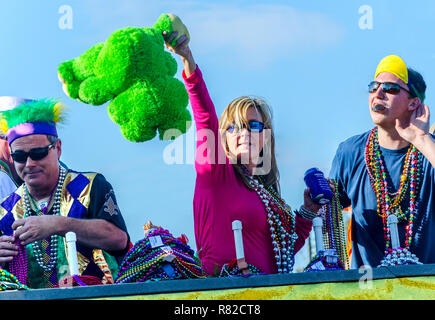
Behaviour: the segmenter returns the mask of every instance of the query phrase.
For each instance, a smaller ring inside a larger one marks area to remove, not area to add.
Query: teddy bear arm
[[[134,142],[144,142],[152,139],[157,135],[158,120],[159,104],[158,97],[155,93],[154,88],[147,83],[149,82],[139,81],[112,100],[108,107],[108,112],[111,119],[120,126],[122,135],[128,140]]]
[[[93,46],[84,52],[78,57],[72,60],[72,71],[73,69],[75,79],[80,80],[78,81],[83,81],[90,77],[95,75],[94,68],[98,57],[103,47],[104,47],[104,43],[100,43]]]
[[[104,78],[100,77],[93,76],[88,78],[81,83],[78,94],[79,99],[83,102],[89,104],[95,105],[99,105],[103,104],[112,99],[114,95],[109,89],[107,85],[104,80]]]
[[[168,130],[175,129],[174,132],[178,131],[182,134],[186,133],[191,125],[191,116],[189,112],[186,108],[188,104],[188,96],[183,83],[175,78],[169,77],[165,77],[165,81],[160,83],[161,88],[160,89],[162,99],[161,104],[160,120],[160,124],[158,128],[160,140],[166,140],[165,133]]]

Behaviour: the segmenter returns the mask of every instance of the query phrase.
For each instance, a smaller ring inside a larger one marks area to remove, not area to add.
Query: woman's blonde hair
[[[234,169],[239,175],[246,186],[251,189],[249,183],[249,179],[239,163],[235,161],[234,156],[230,152],[227,142],[226,135],[227,129],[229,126],[234,124],[240,128],[244,127],[248,127],[247,110],[252,107],[260,114],[263,120],[264,127],[270,134],[268,138],[264,140],[262,154],[268,153],[270,156],[270,169],[262,177],[262,178],[266,186],[273,186],[278,193],[280,192],[279,183],[279,173],[276,162],[275,151],[275,144],[274,133],[272,127],[272,114],[271,109],[264,99],[256,97],[243,96],[233,100],[224,110],[219,120],[219,126],[222,145],[227,157],[230,159],[234,160],[233,165]],[[263,162],[265,161],[263,156]]]

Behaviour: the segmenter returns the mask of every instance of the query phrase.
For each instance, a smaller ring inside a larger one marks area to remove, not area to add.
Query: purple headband
[[[7,138],[10,146],[14,140],[24,136],[36,134],[43,134],[55,136],[58,136],[55,124],[54,122],[33,122],[29,123],[22,123],[15,126],[9,129],[7,133]]]

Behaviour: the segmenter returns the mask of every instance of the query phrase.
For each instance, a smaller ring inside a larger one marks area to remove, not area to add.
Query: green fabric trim
[[[113,280],[115,280],[120,270],[119,265],[115,257],[102,250],[104,257],[107,263],[112,275]]]
[[[27,256],[27,284],[29,288],[36,289],[47,288],[48,279],[44,277],[44,271],[39,265],[36,261],[35,255],[31,244],[26,246]],[[57,275],[58,281],[69,273],[69,268],[66,256],[64,242],[63,237],[57,236],[58,249],[57,256]]]

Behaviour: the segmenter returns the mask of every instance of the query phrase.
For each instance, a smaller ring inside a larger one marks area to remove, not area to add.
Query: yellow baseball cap
[[[395,75],[402,80],[407,84],[408,84],[408,72],[407,67],[405,63],[401,58],[396,55],[390,55],[383,58],[378,65],[375,74],[375,79],[380,73],[384,72],[388,72],[391,73]]]

